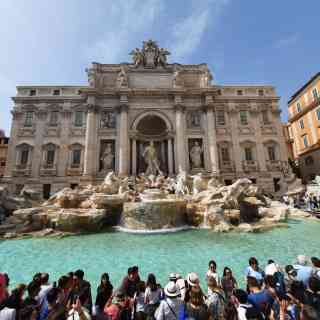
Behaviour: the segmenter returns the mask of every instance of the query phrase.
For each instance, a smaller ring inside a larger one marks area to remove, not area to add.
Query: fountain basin
[[[159,199],[157,200],[151,200],[143,202],[128,202],[124,203],[121,223],[121,227],[132,230],[146,230],[167,229],[181,227],[187,225],[186,212],[186,201],[178,199]]]
[[[158,189],[146,189],[148,190],[144,190],[144,192],[140,194],[140,197],[143,202],[152,201],[158,200],[165,199],[167,195],[162,190]]]

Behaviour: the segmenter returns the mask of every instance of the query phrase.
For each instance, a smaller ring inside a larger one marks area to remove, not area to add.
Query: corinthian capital
[[[119,113],[124,112],[128,112],[129,107],[128,104],[123,104],[125,103],[121,104],[114,109]]]
[[[206,104],[201,107],[202,111],[206,113],[206,112],[210,111],[214,112],[215,110],[215,106],[212,104]]]
[[[175,104],[174,107],[175,111],[178,112],[184,112],[186,108],[186,107],[181,104]]]
[[[96,112],[98,108],[97,107],[96,105],[92,104],[87,104],[87,109],[88,113],[92,113]]]

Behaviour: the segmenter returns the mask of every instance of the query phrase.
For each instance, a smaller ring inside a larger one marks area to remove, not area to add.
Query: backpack
[[[243,306],[243,305],[240,307],[246,309],[246,316],[247,320],[264,320],[266,319],[263,313],[258,310],[258,309],[253,306]]]

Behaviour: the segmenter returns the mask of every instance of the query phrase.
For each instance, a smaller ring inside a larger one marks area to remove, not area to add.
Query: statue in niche
[[[114,113],[115,112],[104,112],[102,116],[101,123],[101,127],[103,128],[114,129],[116,126],[116,117]]]
[[[127,74],[125,70],[122,65],[120,72],[118,73],[117,80],[117,87],[121,88],[125,88],[128,87],[128,78]]]
[[[161,171],[159,167],[159,162],[157,158],[157,154],[153,141],[150,141],[150,142],[149,146],[146,147],[143,153],[143,157],[147,165],[147,169],[145,173],[147,176],[150,175],[157,175],[157,173],[161,174]]]
[[[198,112],[189,112],[187,115],[187,124],[188,128],[196,128],[200,127],[200,113]]]
[[[137,48],[136,49],[131,51],[130,54],[131,55],[132,55],[134,65],[136,68],[144,63],[144,58],[143,53],[139,50],[141,49]]]
[[[102,162],[102,166],[103,170],[106,170],[113,169],[114,157],[115,157],[114,154],[113,150],[112,145],[111,143],[107,143],[104,151],[101,158]]]
[[[202,155],[203,151],[201,146],[200,146],[198,141],[195,141],[193,146],[190,151],[190,156],[192,168],[201,168],[203,167],[202,162]]]

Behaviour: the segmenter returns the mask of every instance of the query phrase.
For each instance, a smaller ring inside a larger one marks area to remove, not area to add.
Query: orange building
[[[303,180],[307,182],[313,179],[316,175],[320,175],[320,72],[315,75],[292,96],[288,103],[289,121],[288,127],[289,141],[292,143],[293,159],[297,161],[299,164]]]

